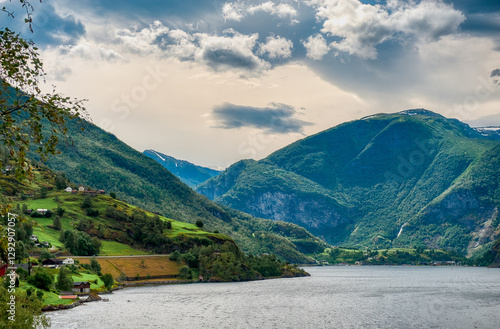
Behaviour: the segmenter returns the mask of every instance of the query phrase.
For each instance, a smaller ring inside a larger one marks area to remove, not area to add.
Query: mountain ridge
[[[309,250],[302,247],[311,244],[322,250],[328,246],[301,227],[286,222],[275,222],[255,217],[213,202],[204,196],[198,194],[181,181],[174,175],[154,160],[122,142],[115,136],[84,120],[72,120],[67,123],[69,132],[65,141],[58,146],[59,154],[50,158],[46,162],[47,166],[53,170],[65,173],[66,177],[77,184],[93,187],[116,193],[118,198],[130,204],[175,220],[194,224],[198,220],[203,221],[206,229],[212,232],[216,231],[231,237],[243,251],[251,253],[273,253],[285,260],[295,263],[310,263],[315,261],[303,253]],[[38,161],[39,157],[32,151],[30,158]],[[262,240],[265,235],[269,241]]]
[[[219,172],[221,171],[196,165],[190,162],[184,160],[180,160],[168,155],[159,152],[152,149],[147,149],[142,153],[153,159],[159,163],[191,188],[194,188],[205,181],[221,173]]]
[[[469,253],[469,242],[461,241],[457,234],[452,234],[445,227],[433,228],[425,234],[415,234],[416,224],[422,210],[455,184],[473,163],[482,162],[498,168],[493,155],[488,158],[480,157],[500,143],[490,136],[485,136],[465,123],[422,109],[413,109],[390,114],[382,113],[344,123],[293,143],[258,161],[244,160],[230,167],[224,172],[201,185],[197,190],[216,201],[257,216],[273,219],[278,212],[280,219],[302,225],[331,244],[363,245],[371,247],[404,246],[424,244],[431,248],[450,247],[449,241],[460,253]],[[484,223],[477,221],[476,225],[451,224],[472,241],[474,233]],[[318,193],[324,198],[331,197],[337,202],[314,204],[320,211],[308,207],[310,191]],[[296,181],[309,182],[305,188],[299,184],[287,190],[284,176],[290,177],[295,176]],[[495,210],[500,204],[495,197],[487,196],[493,202]],[[488,239],[482,245],[488,244],[498,233],[491,232]],[[326,220],[321,218],[329,215],[331,220],[325,227]],[[482,192],[474,191],[474,197],[480,197]]]

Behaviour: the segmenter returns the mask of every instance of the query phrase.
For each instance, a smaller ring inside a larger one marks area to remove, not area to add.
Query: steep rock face
[[[441,247],[469,253],[490,242],[498,228],[497,220],[491,219],[500,203],[500,143],[458,121],[424,110],[410,110],[395,114],[379,114],[343,124],[296,142],[259,161],[248,160],[230,167],[225,172],[202,185],[198,191],[216,201],[261,217],[284,220],[301,225],[333,244],[379,246],[413,246],[421,242],[431,247]]]
[[[255,194],[249,199],[245,208],[245,212],[252,213],[259,217],[274,219],[293,223],[306,228],[312,233],[318,236],[325,238],[325,229],[337,228],[341,229],[350,224],[350,219],[340,212],[335,202],[324,197],[319,196],[299,197],[295,193],[288,194],[278,191],[272,191]],[[332,239],[329,241],[338,242]]]
[[[254,163],[254,160],[243,160],[236,163],[231,166],[232,170],[230,171],[225,171],[218,176],[214,179],[210,179],[196,189],[198,192],[208,197],[209,199],[214,200],[222,196],[226,193],[235,185],[237,180],[239,176],[245,169],[248,165]]]

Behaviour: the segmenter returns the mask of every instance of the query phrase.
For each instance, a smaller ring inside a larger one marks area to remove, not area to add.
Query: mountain
[[[286,221],[300,225],[334,245],[380,247],[425,245],[430,248],[445,248],[469,255],[492,246],[500,228],[498,209],[500,205],[500,142],[491,134],[478,131],[455,119],[449,119],[430,111],[417,109],[391,114],[379,114],[348,122],[298,141],[273,153],[261,161],[245,160],[236,163],[219,175],[199,186],[197,191],[218,202],[259,217]]]
[[[309,263],[314,261],[304,253],[311,254],[317,251],[322,251],[327,245],[301,227],[285,222],[275,222],[265,219],[255,218],[246,214],[215,203],[194,191],[154,160],[128,146],[113,135],[86,121],[80,120],[72,120],[68,122],[68,133],[58,147],[60,154],[50,157],[46,164],[51,170],[63,172],[69,180],[77,184],[116,193],[117,198],[130,204],[161,215],[170,219],[194,224],[198,221],[202,221],[206,230],[228,235],[233,239],[243,251],[253,253],[273,253],[288,261],[295,263]],[[37,160],[37,155],[33,151],[29,158]]]
[[[200,184],[211,178],[220,174],[220,171],[195,165],[187,161],[179,160],[175,158],[161,153],[154,150],[146,150],[142,153],[153,159],[159,163],[191,188],[194,188]]]

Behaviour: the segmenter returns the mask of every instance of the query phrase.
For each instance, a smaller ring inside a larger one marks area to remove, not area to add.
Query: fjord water
[[[110,302],[94,302],[68,310],[49,313],[54,328],[306,328],[500,328],[500,269],[453,267],[336,266],[332,267],[306,267],[311,277],[232,283],[209,283],[155,286],[128,288],[106,296]]]

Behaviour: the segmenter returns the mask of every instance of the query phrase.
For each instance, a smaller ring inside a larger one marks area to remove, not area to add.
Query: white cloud
[[[407,34],[414,34],[418,39],[435,40],[445,35],[451,34],[457,31],[458,26],[465,21],[465,16],[460,12],[456,10],[451,6],[438,1],[424,1],[416,5],[402,5],[390,16],[394,31],[401,31]]]
[[[81,58],[90,61],[98,62],[102,61],[109,62],[116,62],[118,61],[125,62],[128,60],[115,50],[108,48],[106,48],[101,45],[97,45],[92,42],[88,41],[83,41],[78,44],[74,46],[61,46],[57,48],[59,53],[64,54],[71,58]]]
[[[226,21],[241,21],[244,17],[245,16],[244,9],[243,5],[240,3],[225,3],[222,8],[222,12],[223,16]]]
[[[342,38],[342,40],[331,43],[331,47],[340,51],[356,55],[365,59],[375,59],[377,55],[376,46],[394,37],[397,33],[402,33],[420,40],[434,40],[457,31],[459,25],[465,20],[465,16],[460,12],[454,9],[452,5],[446,4],[440,1],[423,1],[419,3],[411,2],[404,4],[398,1],[389,1],[388,6],[364,4],[357,0],[314,0],[307,3],[316,9],[316,18],[323,23],[322,32],[328,35]]]
[[[307,51],[306,57],[316,60],[322,60],[323,56],[327,54],[329,50],[329,47],[324,37],[320,34],[316,34],[315,36],[309,36],[306,41],[302,41],[303,44]]]
[[[225,21],[234,21],[238,22],[245,18],[248,14],[253,15],[259,12],[264,12],[281,19],[289,18],[291,19],[290,23],[295,24],[299,22],[295,18],[298,14],[297,10],[292,6],[285,3],[281,3],[277,4],[271,1],[264,2],[258,5],[249,5],[242,1],[241,1],[231,3],[227,2],[222,6],[222,15]]]
[[[169,29],[163,25],[160,21],[154,21],[149,27],[141,29],[133,28],[135,27],[119,30],[116,34],[114,41],[125,46],[128,50],[141,55],[147,55],[158,51],[158,47],[155,43],[157,38],[168,33]]]
[[[293,42],[285,38],[278,36],[270,36],[266,38],[266,43],[261,45],[259,49],[259,54],[264,54],[268,53],[269,58],[290,58],[292,55]]]
[[[197,46],[194,42],[196,38],[190,34],[182,30],[177,29],[175,30],[170,30],[167,35],[176,43],[163,45],[166,50],[167,56],[177,58],[181,60],[192,60],[197,50]]]
[[[258,74],[270,68],[270,64],[260,58],[253,51],[258,45],[258,34],[243,35],[231,29],[224,31],[225,35],[214,35],[206,33],[190,33],[180,29],[171,30],[158,21],[156,21],[148,27],[142,29],[132,28],[119,30],[113,40],[129,51],[144,56],[154,54],[163,57],[175,58],[181,61],[194,61],[205,65],[216,71],[231,69],[235,69],[253,74]],[[290,56],[284,44],[287,40],[270,40],[270,45],[264,45],[265,52],[269,53],[271,57],[283,57]]]
[[[281,18],[285,18],[289,17],[292,18],[297,16],[297,10],[290,5],[281,3],[277,5],[273,1],[269,1],[256,6],[250,6],[247,11],[251,14],[261,11],[266,12],[274,16]]]

